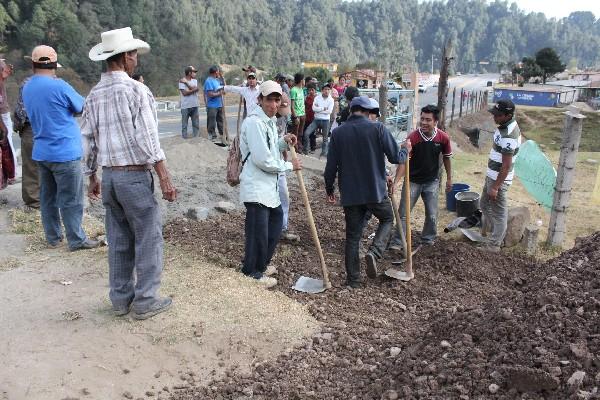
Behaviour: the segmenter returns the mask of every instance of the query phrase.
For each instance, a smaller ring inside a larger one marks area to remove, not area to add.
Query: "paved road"
[[[486,86],[487,82],[490,81],[497,82],[499,78],[499,74],[481,74],[477,75],[466,75],[449,78],[449,92],[446,113],[447,117],[450,117],[452,100],[452,94],[453,88],[456,88],[456,99],[455,114],[457,116],[460,97],[459,97],[461,88],[467,91],[481,91],[486,90],[491,91],[492,88]],[[437,104],[437,87],[431,87],[424,93],[419,93],[418,103],[420,107],[422,107],[428,104]]]

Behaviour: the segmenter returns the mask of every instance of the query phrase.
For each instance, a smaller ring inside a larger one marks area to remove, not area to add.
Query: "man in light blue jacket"
[[[241,159],[245,160],[240,178],[240,198],[246,207],[245,232],[245,253],[242,272],[246,275],[254,278],[267,287],[274,287],[277,283],[276,279],[266,276],[265,272],[274,252],[282,230],[283,216],[279,193],[278,178],[279,173],[302,168],[300,160],[284,161],[281,152],[289,149],[288,145],[296,145],[295,135],[287,135],[280,139],[278,134],[275,117],[281,102],[282,90],[280,85],[273,81],[266,81],[261,84],[258,99],[259,107],[252,111],[242,124],[240,140]]]

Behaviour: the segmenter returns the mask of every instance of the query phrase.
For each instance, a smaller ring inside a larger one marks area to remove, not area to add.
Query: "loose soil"
[[[318,182],[313,182],[316,188],[311,202],[334,288],[320,295],[297,293],[290,288],[300,275],[319,277],[319,261],[312,244],[297,190],[292,187],[291,228],[303,237],[299,244],[280,244],[273,262],[279,269],[277,290],[306,305],[315,318],[325,324],[322,330],[294,351],[284,353],[275,360],[255,363],[250,373],[231,373],[208,384],[173,393],[171,399],[239,399],[249,397],[260,399],[397,399],[500,398],[563,399],[596,390],[600,376],[598,312],[600,308],[600,277],[597,268],[600,261],[600,233],[591,236],[560,257],[542,265],[525,256],[485,253],[468,244],[441,240],[432,246],[423,248],[414,258],[416,279],[406,284],[383,277],[367,281],[362,289],[349,289],[343,285],[345,277],[343,264],[344,226],[341,207],[326,205],[319,195],[324,189]],[[235,269],[239,267],[243,254],[243,213],[201,222],[178,220],[166,226],[165,235],[169,242]],[[189,246],[206,237],[227,238],[227,246]],[[586,372],[583,382],[570,385],[566,382],[576,370]],[[382,270],[390,266],[391,256],[382,263]],[[375,229],[372,221],[367,234]]]

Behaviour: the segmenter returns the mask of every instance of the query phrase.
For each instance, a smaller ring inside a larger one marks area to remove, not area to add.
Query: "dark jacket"
[[[342,206],[348,206],[382,202],[387,196],[385,157],[392,164],[405,163],[408,153],[405,148],[400,148],[387,128],[381,122],[372,122],[363,116],[351,115],[344,124],[332,131],[324,175],[327,194],[330,195],[334,193],[334,183],[337,175],[341,202]]]

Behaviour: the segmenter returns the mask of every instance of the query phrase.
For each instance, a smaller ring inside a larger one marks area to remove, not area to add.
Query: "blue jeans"
[[[282,209],[283,213],[283,222],[282,231],[288,230],[289,210],[289,193],[287,183],[287,178],[285,173],[279,173],[278,179],[279,195]]]
[[[359,243],[362,236],[365,225],[366,214],[370,213],[376,217],[379,221],[379,225],[369,250],[377,259],[382,259],[384,252],[386,243],[393,225],[393,211],[389,199],[385,198],[384,202],[350,206],[344,206],[344,211],[346,227],[345,254],[345,264],[348,283],[353,282],[360,282],[360,272]]]
[[[274,208],[267,207],[258,203],[248,203],[244,203],[246,207],[245,230],[245,251],[242,271],[244,274],[257,279],[261,278],[273,255],[281,234],[283,214],[281,206]]]
[[[329,130],[329,120],[324,120],[314,119],[311,123],[306,129],[304,133],[303,139],[303,143],[304,149],[308,149],[309,143],[309,138],[314,135],[316,130],[319,129],[321,130],[323,137],[322,147],[321,151],[321,155],[324,156],[327,154],[327,150]]]
[[[410,199],[411,211],[419,198],[420,196],[423,200],[425,209],[425,220],[421,235],[421,242],[425,244],[432,244],[437,235],[438,198],[439,184],[439,179],[435,180],[427,183],[420,184],[412,182],[410,184]],[[406,234],[405,191],[403,186],[399,211],[402,222],[402,227]],[[398,245],[402,242],[396,230],[390,244]]]
[[[192,121],[192,137],[197,137],[199,134],[199,116],[198,107],[192,107],[186,108],[181,109],[182,121],[182,138],[188,138],[187,132],[188,120],[190,117]]]
[[[82,228],[83,208],[83,173],[80,159],[66,162],[56,162],[38,161],[38,166],[40,186],[40,205],[42,221],[47,242],[51,244],[56,244],[62,239],[61,218],[64,226],[68,243],[70,249],[75,249],[81,246],[86,239],[86,235]]]

